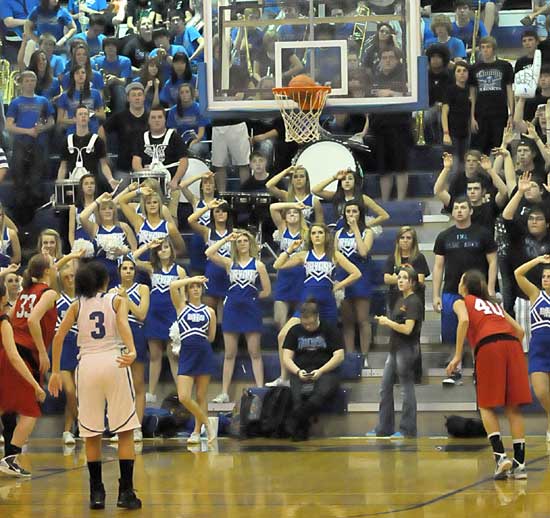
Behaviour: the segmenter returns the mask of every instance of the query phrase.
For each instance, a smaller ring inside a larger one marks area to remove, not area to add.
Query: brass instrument
[[[421,146],[427,145],[426,144],[424,130],[424,115],[422,110],[419,110],[416,112],[415,121],[416,145]]]
[[[10,70],[10,63],[5,59],[0,59],[0,98],[3,99],[3,102],[6,103],[6,92],[9,88]]]
[[[470,58],[470,64],[475,64],[476,60],[476,50],[477,40],[479,29],[480,20],[481,12],[481,0],[478,0],[478,5],[476,10],[474,14],[474,22],[473,29],[472,42]]]
[[[363,23],[355,23],[352,32],[352,38],[356,41],[361,41],[358,56],[361,61],[364,50],[366,41],[367,31],[367,27],[368,21]],[[357,6],[356,13],[359,16],[367,16],[371,14],[370,9],[365,3],[361,3]]]
[[[16,97],[20,95],[21,91],[19,78],[20,74],[19,70],[12,70],[8,77],[8,81],[6,87],[3,93],[4,95],[3,100],[4,104],[9,104]]]
[[[245,25],[244,30],[244,42],[245,52],[247,64],[247,68],[249,76],[252,77],[253,73],[253,65],[251,59],[249,44],[248,37],[248,29]],[[248,18],[245,12],[245,18],[244,16],[245,22]]]

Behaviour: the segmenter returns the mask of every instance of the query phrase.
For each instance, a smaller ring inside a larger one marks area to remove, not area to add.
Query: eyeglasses
[[[532,221],[535,222],[540,221],[544,221],[547,219],[543,216],[529,216],[528,219],[528,221]]]

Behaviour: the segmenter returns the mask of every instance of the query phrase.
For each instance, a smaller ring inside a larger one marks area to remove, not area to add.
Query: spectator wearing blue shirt
[[[65,69],[66,63],[66,59],[62,56],[54,53],[55,49],[56,41],[55,37],[49,33],[45,33],[40,36],[39,41],[39,49],[44,51],[49,60],[50,65],[54,76],[59,79],[63,73]]]
[[[176,105],[169,110],[167,118],[167,127],[176,129],[188,147],[188,151],[194,155],[203,158],[207,157],[209,150],[208,144],[204,141],[207,126],[210,122],[201,115],[199,105],[195,100],[195,94],[193,86],[187,83],[180,84],[178,99]]]
[[[126,94],[125,87],[132,77],[132,69],[130,59],[124,56],[118,56],[117,38],[105,38],[103,41],[103,55],[99,55],[91,60],[93,69],[100,72],[105,78],[106,87],[109,91],[111,110],[114,114],[124,110],[126,106]]]
[[[90,18],[90,24],[87,31],[79,33],[74,36],[74,39],[82,39],[87,45],[90,56],[98,55],[102,50],[102,43],[106,36],[104,35],[106,23],[105,17],[102,15],[92,15]]]
[[[56,39],[56,47],[63,47],[68,40],[76,33],[76,26],[70,14],[65,8],[61,7],[59,0],[40,0],[40,4],[31,11],[25,24],[24,28],[25,34],[34,35],[33,39],[37,40],[40,35],[44,33],[51,33]]]
[[[107,0],[69,0],[67,8],[76,24],[78,32],[83,31],[83,27],[80,24],[79,17],[84,16],[91,18],[93,15],[105,14],[108,7],[108,3]]]
[[[158,61],[158,57],[154,57],[148,56],[145,62],[140,69],[139,77],[135,78],[132,82],[138,82],[142,84],[144,88],[145,100],[145,108],[148,112],[152,107],[160,104],[159,94],[160,90],[160,69]]]
[[[54,111],[50,102],[44,97],[35,95],[37,80],[36,74],[31,71],[23,71],[20,76],[21,94],[12,101],[8,107],[6,125],[7,131],[13,135],[13,158],[12,167],[15,190],[15,206],[14,215],[18,224],[25,224],[32,220],[36,208],[42,204],[44,199],[42,184],[43,174],[47,169],[47,152],[44,148],[45,140],[45,132],[54,126]]]
[[[66,90],[70,87],[71,77],[75,66],[84,66],[86,70],[86,74],[93,88],[101,92],[105,86],[103,76],[99,71],[92,69],[91,62],[87,47],[83,42],[80,41],[73,46],[72,55],[72,60],[67,63],[66,70],[61,79],[61,84],[64,90]]]
[[[178,94],[180,85],[184,83],[190,83],[196,89],[197,78],[191,71],[189,59],[185,53],[177,53],[173,58],[171,76],[165,83],[160,92],[160,99],[161,103],[169,107],[174,106],[177,102],[179,94]]]
[[[26,69],[33,71],[37,77],[37,83],[35,91],[37,95],[45,97],[51,102],[54,102],[61,93],[59,80],[53,76],[50,63],[48,61],[46,53],[41,50],[36,50],[31,56],[28,68]]]
[[[451,36],[461,39],[467,49],[471,49],[474,27],[473,14],[471,10],[469,2],[465,0],[459,0],[455,2],[455,20],[452,24]],[[483,22],[480,19],[479,24],[479,29],[477,35],[477,41],[489,34]]]
[[[193,63],[204,62],[204,47],[205,43],[203,38],[195,27],[190,26],[186,28],[186,24],[181,13],[177,11],[173,11],[170,15],[170,29],[173,35],[173,43],[184,47],[189,59]]]
[[[436,36],[435,38],[429,39],[424,42],[424,48],[427,49],[432,45],[437,43],[445,45],[449,50],[451,60],[458,58],[466,58],[466,49],[463,42],[458,38],[450,35],[453,27],[449,17],[445,15],[438,15],[434,17],[431,26],[431,30]]]
[[[161,82],[163,83],[167,81],[171,74],[173,57],[179,52],[187,55],[185,48],[183,46],[179,45],[170,44],[170,35],[167,29],[162,28],[154,31],[153,34],[153,39],[155,47],[149,54],[152,57],[157,56],[159,61]]]
[[[73,70],[69,87],[61,96],[58,101],[57,120],[57,124],[66,130],[67,135],[75,132],[75,115],[77,107],[82,104],[88,107],[90,112],[94,112],[94,116],[90,120],[90,132],[102,134],[99,130],[99,126],[105,119],[105,114],[103,102],[101,95],[99,91],[90,87],[90,82],[88,78],[85,65],[77,65]]]
[[[39,0],[2,0],[0,3],[0,19],[3,24],[5,29],[3,54],[6,59],[11,62],[15,62],[17,54],[23,35],[23,29],[27,18],[32,9],[38,5]]]

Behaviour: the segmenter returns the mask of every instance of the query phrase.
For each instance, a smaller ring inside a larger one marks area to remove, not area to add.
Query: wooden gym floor
[[[182,440],[146,440],[136,458],[135,485],[144,505],[141,511],[133,512],[118,510],[116,504],[118,465],[115,448],[104,441],[103,477],[107,491],[106,511],[88,511],[88,478],[82,442],[71,450],[64,450],[59,440],[33,439],[21,462],[34,473],[31,481],[0,476],[0,518],[37,516],[55,518],[90,516],[180,517],[207,518],[360,518],[372,516],[469,518],[482,517],[542,518],[550,516],[550,499],[549,444],[540,436],[527,438],[529,479],[525,481],[492,481],[493,464],[486,440],[449,440],[445,438],[427,438],[399,441],[345,438],[312,440],[302,443],[258,439],[245,441],[221,438],[207,453],[199,447],[188,449]],[[505,446],[510,447],[510,438],[505,438]]]

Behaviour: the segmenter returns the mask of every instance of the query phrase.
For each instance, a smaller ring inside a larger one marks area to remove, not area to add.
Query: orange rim
[[[296,102],[300,107],[303,110],[321,109],[324,105],[327,96],[319,96],[318,93],[330,93],[332,87],[315,85],[316,86],[296,86],[276,87],[272,89],[272,92],[277,95],[285,95]]]

